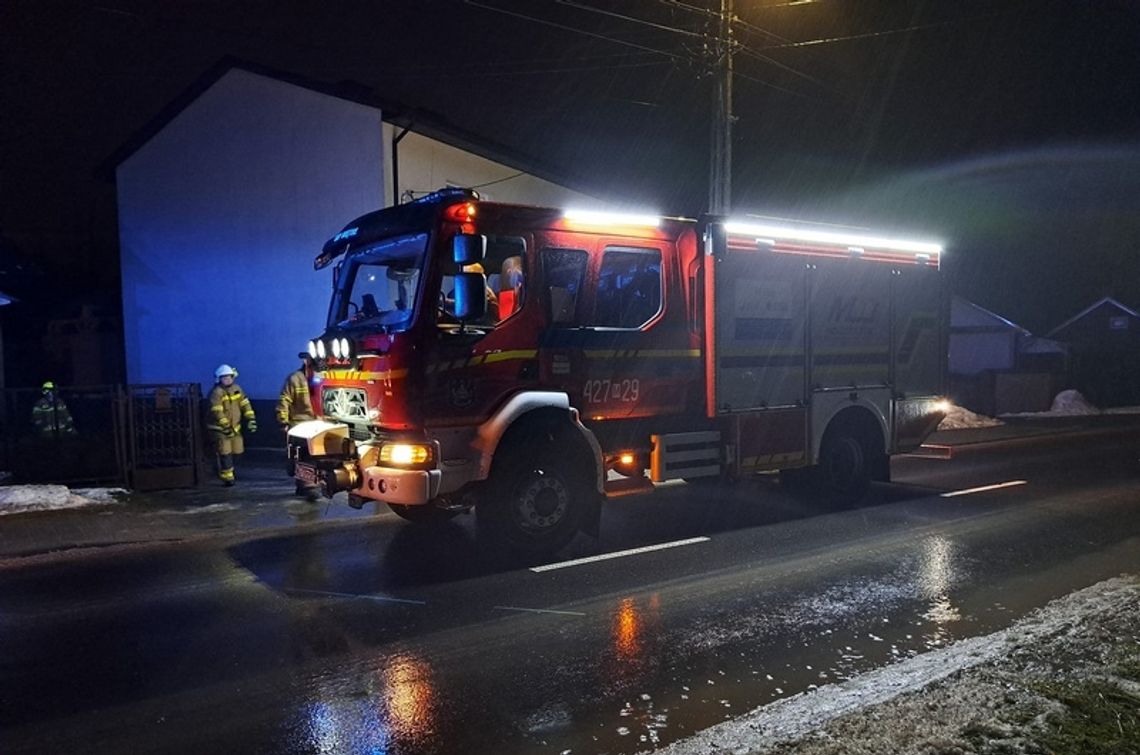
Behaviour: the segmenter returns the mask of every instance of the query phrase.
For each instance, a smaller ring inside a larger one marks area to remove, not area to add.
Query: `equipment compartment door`
[[[709,415],[713,416],[776,407],[803,406],[805,396],[806,302],[806,266],[803,260],[755,249],[743,251],[730,250],[719,256],[706,256],[706,374],[709,381]]]

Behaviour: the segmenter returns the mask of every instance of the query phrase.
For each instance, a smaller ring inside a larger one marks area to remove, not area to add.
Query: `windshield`
[[[428,236],[424,233],[387,240],[350,254],[340,265],[337,289],[330,310],[328,325],[343,328],[366,327],[380,328],[387,332],[405,331],[412,322],[415,304],[422,275],[422,267]]]

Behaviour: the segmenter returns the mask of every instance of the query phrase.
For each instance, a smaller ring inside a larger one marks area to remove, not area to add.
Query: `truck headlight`
[[[351,355],[350,348],[350,343],[347,338],[340,338],[340,356],[345,359],[349,359]]]
[[[323,340],[318,340],[316,343],[317,358],[321,359],[325,359],[327,355],[326,348]]]
[[[341,346],[341,340],[334,338],[331,342],[331,350],[333,355],[335,359],[340,359],[342,355]]]
[[[427,465],[432,459],[432,446],[427,444],[403,443],[387,443],[380,447],[379,457],[380,463],[406,467],[413,467]]]
[[[307,349],[310,356],[314,360],[318,358],[318,351],[316,343],[312,340],[310,340],[307,345]]]

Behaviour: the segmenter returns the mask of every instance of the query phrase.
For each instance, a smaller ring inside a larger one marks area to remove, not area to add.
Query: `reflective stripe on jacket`
[[[35,403],[32,412],[32,423],[41,434],[74,434],[75,431],[72,418],[66,405],[61,399],[44,396]]]
[[[235,382],[227,388],[217,383],[209,394],[210,416],[207,427],[210,431],[223,432],[231,428],[235,432],[240,432],[242,419],[253,419],[255,415],[249,399]]]
[[[300,422],[315,419],[309,389],[305,375],[302,370],[296,370],[288,376],[282,389],[276,407],[276,414],[278,422],[283,425],[294,425]]]

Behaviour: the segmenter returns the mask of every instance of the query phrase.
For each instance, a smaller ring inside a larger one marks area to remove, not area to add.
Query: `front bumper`
[[[289,433],[288,452],[291,474],[299,481],[319,485],[324,495],[330,497],[345,490],[354,496],[400,505],[425,505],[439,496],[443,473],[438,469],[407,469],[377,465],[377,448],[370,445],[359,446],[347,436],[347,426],[318,420],[297,425]]]
[[[355,495],[388,503],[403,505],[419,505],[428,503],[438,497],[442,476],[441,471],[437,469],[427,470],[408,470],[380,467],[369,467],[362,470],[363,481],[360,487],[353,491]]]

